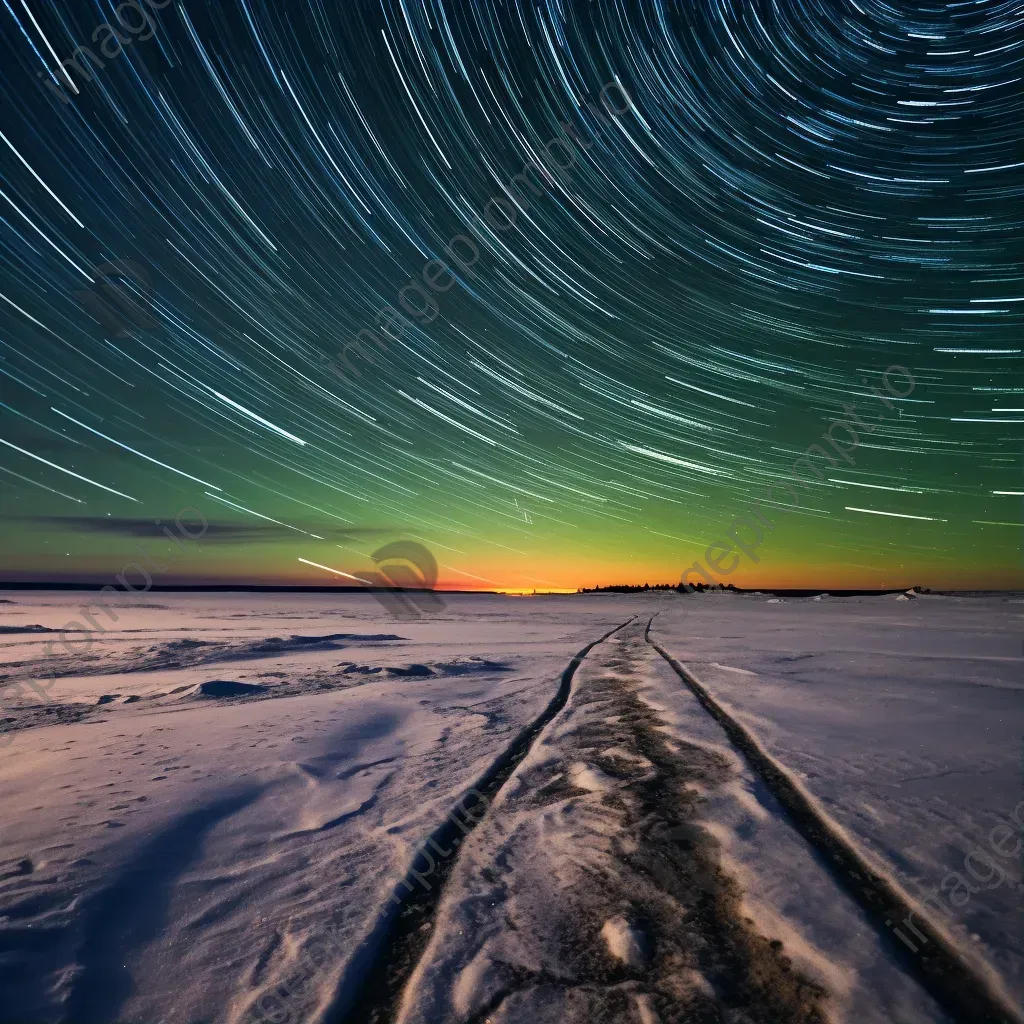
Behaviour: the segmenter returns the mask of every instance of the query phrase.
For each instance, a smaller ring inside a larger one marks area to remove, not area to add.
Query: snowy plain
[[[991,853],[990,836],[1022,811],[1021,612],[1013,596],[786,599],[730,594],[535,597],[447,595],[440,614],[400,623],[369,595],[151,593],[124,607],[96,640],[43,649],[88,600],[84,593],[0,593],[0,715],[11,743],[0,748],[0,1022],[4,1024],[230,1024],[391,1020],[443,1022],[696,1021],[938,1024],[950,1020],[793,826],[747,762],[645,637],[645,629],[706,686],[806,787],[858,847],[921,900],[957,871],[975,890],[940,923],[1018,1004],[1024,991],[1020,929],[1020,857]],[[981,847],[1001,871],[980,882],[963,858]],[[52,675],[45,701],[20,684]],[[411,920],[417,926],[398,943],[387,938]]]
[[[1019,834],[1024,797],[1024,604],[1018,595],[988,597],[928,595],[901,602],[897,596],[790,600],[778,603],[727,594],[702,594],[699,602],[658,617],[655,633],[822,802],[827,811],[921,900],[938,896],[929,904],[958,940],[974,947],[1006,980],[1019,1004],[1024,995],[1024,919],[1021,898],[1021,856],[999,854],[995,848],[1009,831]],[[1018,844],[1010,837],[1000,848],[1012,852]],[[954,872],[970,887],[958,890]]]

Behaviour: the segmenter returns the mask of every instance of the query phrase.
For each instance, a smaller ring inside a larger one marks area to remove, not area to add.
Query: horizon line
[[[681,593],[680,584],[612,584],[594,587],[562,588],[497,588],[463,589],[444,588],[292,584],[220,583],[153,584],[145,590],[120,592],[125,596],[158,593],[249,592],[258,593],[382,593],[394,591],[463,595],[517,596],[582,596],[587,594],[645,592]],[[752,595],[761,594],[800,596],[804,595],[867,596],[906,593],[912,591],[921,594],[944,595],[1002,593],[1022,593],[1021,588],[1005,587],[973,588],[964,589],[923,587],[919,585],[869,588],[791,587],[762,586],[748,589],[731,585],[716,584],[711,586],[699,585],[694,593],[732,593]],[[64,591],[68,592],[101,590],[106,584],[96,582],[0,581],[0,591]]]

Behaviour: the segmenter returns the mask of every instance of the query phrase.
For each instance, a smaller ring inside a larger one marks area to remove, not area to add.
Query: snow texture
[[[1022,705],[1020,605],[995,597],[767,599],[729,594],[550,597],[451,596],[438,616],[396,624],[369,595],[155,594],[119,612],[91,642],[65,623],[81,619],[86,594],[11,592],[0,608],[0,794],[0,1024],[333,1023],[380,945],[393,896],[425,842],[549,707],[576,652],[635,615],[635,622],[590,651],[573,679],[569,698],[491,795],[480,823],[452,851],[414,962],[394,967],[393,1005],[402,1024],[622,1021],[667,1024],[717,1012],[731,1024],[806,1022],[945,1024],[948,1018],[903,967],[713,719],[644,638],[643,628],[700,679],[872,859],[921,901],[955,940],[983,959],[1017,999],[1023,994],[1019,838]]]

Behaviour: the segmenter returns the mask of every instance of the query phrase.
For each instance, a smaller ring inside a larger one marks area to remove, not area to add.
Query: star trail
[[[723,581],[742,586],[1008,586],[1021,578],[1024,277],[1024,5],[997,0],[938,3],[854,0],[352,0],[348,2],[0,0],[0,501],[5,519],[4,579],[108,582],[148,535],[156,555],[172,550],[156,522],[200,516],[214,528],[160,582],[332,583],[364,578],[383,539],[413,538],[435,553],[442,586],[529,591],[620,583],[674,583],[735,517],[767,499],[777,525],[759,555]],[[872,423],[852,460],[825,465],[791,501],[766,492],[852,406]],[[883,383],[893,365],[913,373],[911,393]]]

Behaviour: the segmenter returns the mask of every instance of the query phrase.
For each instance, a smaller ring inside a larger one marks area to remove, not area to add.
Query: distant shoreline
[[[824,596],[840,598],[847,597],[899,595],[914,590],[923,596],[973,596],[1018,594],[1024,591],[1008,589],[968,590],[941,590],[926,588],[844,589],[783,589],[763,588],[751,589],[711,587],[680,596],[689,598],[703,593],[712,594],[730,593],[739,595],[794,598]],[[282,593],[349,594],[382,592],[397,588],[380,587],[236,584],[168,584],[151,586],[145,593]],[[438,590],[437,593],[457,595],[535,597],[552,597],[623,596],[631,594],[666,595],[679,592],[676,586],[667,585],[651,586],[621,585],[595,588],[584,588],[576,592],[561,591],[513,592],[501,590]],[[0,591],[17,591],[94,592],[102,589],[102,583],[6,582],[0,581]],[[427,588],[402,588],[410,592],[427,592]]]
[[[145,590],[136,593],[179,592],[255,592],[306,593],[373,593],[401,589],[408,592],[433,592],[426,588],[408,588],[360,586],[267,585],[251,584],[169,584],[159,585],[155,584]],[[98,591],[103,589],[103,583],[0,582],[0,591]],[[501,591],[453,590],[438,591],[438,593],[457,594],[501,594]]]

